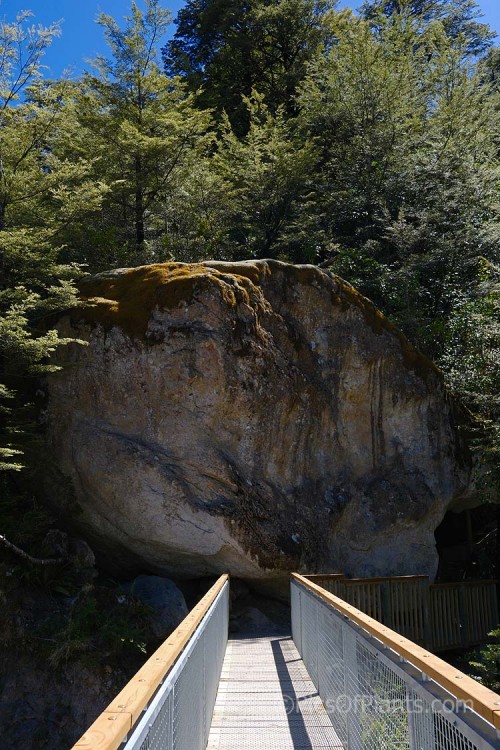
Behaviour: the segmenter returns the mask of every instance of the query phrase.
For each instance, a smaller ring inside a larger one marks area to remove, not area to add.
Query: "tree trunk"
[[[145,239],[144,212],[144,192],[142,182],[142,164],[139,156],[135,157],[135,223],[135,235],[137,250],[141,249],[144,243]]]

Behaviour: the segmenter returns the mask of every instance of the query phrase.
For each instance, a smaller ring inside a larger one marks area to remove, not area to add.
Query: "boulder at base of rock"
[[[155,636],[164,639],[181,623],[188,613],[188,609],[183,595],[174,582],[169,579],[158,576],[140,575],[129,584],[123,587],[126,592],[147,606],[152,609],[151,624]]]
[[[161,575],[192,578],[227,572],[247,580],[272,581],[292,570],[338,570],[350,575],[435,574],[437,563],[434,533],[450,504],[467,491],[470,466],[457,426],[461,413],[444,387],[442,376],[369,301],[333,274],[312,266],[295,266],[270,260],[235,263],[163,264],[110,272],[81,282],[82,306],[60,319],[60,334],[85,340],[88,345],[72,344],[59,350],[61,371],[48,377],[48,440],[58,474],[47,477],[48,495],[59,498],[99,555],[123,569],[145,568]]]

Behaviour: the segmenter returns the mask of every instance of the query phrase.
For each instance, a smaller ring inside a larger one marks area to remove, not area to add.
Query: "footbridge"
[[[420,645],[383,622],[389,615],[380,609],[382,599],[364,593],[365,607],[379,606],[379,620],[340,596],[351,586],[342,576],[310,577],[291,574],[291,634],[228,638],[230,577],[222,575],[171,636],[157,650],[76,744],[73,750],[327,750],[491,750],[500,748],[500,697]],[[405,623],[420,622],[422,639],[427,638],[419,601],[413,593],[404,609]]]

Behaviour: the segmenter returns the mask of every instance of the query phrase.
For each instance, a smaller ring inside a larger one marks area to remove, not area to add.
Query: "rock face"
[[[183,594],[172,580],[158,576],[140,575],[133,580],[128,586],[124,587],[127,592],[152,609],[151,624],[154,633],[158,638],[165,639],[182,621],[188,615],[188,609]]]
[[[74,518],[97,549],[124,566],[139,563],[153,572],[187,578],[223,572],[250,579],[273,578],[291,570],[340,570],[349,575],[435,573],[437,559],[433,533],[451,502],[466,491],[469,477],[468,459],[456,429],[456,409],[445,391],[439,372],[363,297],[342,280],[313,266],[292,266],[274,260],[236,263],[166,264],[117,271],[88,279],[81,287],[85,305],[60,320],[61,333],[88,341],[88,346],[70,345],[61,356],[62,371],[48,378],[48,441],[66,491],[72,485]]]

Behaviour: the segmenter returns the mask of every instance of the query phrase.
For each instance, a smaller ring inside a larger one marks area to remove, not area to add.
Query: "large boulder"
[[[130,583],[123,587],[126,592],[150,608],[151,612],[150,620],[153,632],[156,637],[163,639],[169,636],[188,614],[188,609],[183,595],[174,582],[164,577],[147,575],[139,575]]]
[[[60,333],[84,340],[89,345],[71,344],[61,356],[62,370],[48,379],[48,440],[63,488],[78,524],[97,551],[125,566],[137,563],[157,573],[191,577],[227,571],[247,579],[273,578],[291,570],[340,570],[352,575],[435,573],[437,559],[433,534],[450,504],[467,490],[470,462],[457,431],[457,411],[434,364],[418,353],[372,304],[339,278],[314,266],[294,266],[271,260],[235,263],[165,264],[115,271],[87,279],[81,286],[83,305],[60,320]]]

